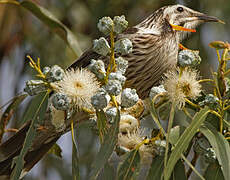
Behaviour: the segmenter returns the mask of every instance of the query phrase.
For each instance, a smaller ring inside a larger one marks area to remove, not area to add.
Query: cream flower
[[[130,150],[134,150],[133,149],[138,147],[143,141],[145,138],[144,133],[144,129],[142,129],[136,128],[136,129],[130,132],[128,130],[127,134],[118,133],[118,144],[120,147],[124,147]],[[155,153],[155,151],[156,151],[154,146],[151,144],[142,144],[139,148],[139,152],[141,157],[142,163],[148,163],[152,156],[153,157]]]
[[[99,89],[100,88],[99,83],[96,78],[94,74],[89,71],[85,69],[78,69],[76,70],[72,69],[70,70],[65,72],[64,76],[62,80],[54,83],[54,87],[55,91],[66,94],[71,100],[74,106],[75,105],[79,109],[83,108],[87,108],[91,107],[91,98]]]
[[[201,90],[201,86],[198,81],[198,75],[197,71],[193,70],[189,68],[185,68],[180,75],[179,71],[180,72],[178,68],[173,71],[170,71],[165,74],[166,78],[164,79],[163,84],[171,101],[175,103],[178,108],[180,109],[185,105],[186,99],[187,98],[194,99],[198,96],[200,95]]]
[[[118,145],[121,146],[125,147],[131,150],[137,147],[137,145],[139,145],[144,139],[144,131],[141,129],[137,128],[131,132],[129,131],[127,131],[127,134],[125,134],[119,133],[118,136]]]

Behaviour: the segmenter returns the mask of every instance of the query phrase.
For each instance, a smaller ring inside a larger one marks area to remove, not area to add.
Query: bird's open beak
[[[198,19],[196,20],[199,20],[207,22],[218,22],[224,24],[226,24],[224,22],[213,16],[209,16],[205,14],[201,14],[197,16],[194,17]]]

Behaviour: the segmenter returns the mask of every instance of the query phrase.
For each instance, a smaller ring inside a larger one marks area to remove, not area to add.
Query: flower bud
[[[115,59],[117,67],[117,71],[122,72],[120,73],[125,74],[126,70],[128,67],[128,61],[121,57],[119,57]]]
[[[121,72],[117,71],[118,72],[114,72],[110,73],[108,79],[111,80],[117,80],[122,84],[120,85],[124,85],[124,84],[126,80],[126,77],[121,74]]]
[[[211,148],[208,148],[206,153],[204,154],[205,160],[207,163],[214,163],[216,160],[217,159],[215,151]]]
[[[199,51],[183,50],[179,52],[178,58],[178,62],[179,66],[184,67],[190,66],[193,67],[197,66],[199,63],[200,65],[201,59],[199,55]]]
[[[50,67],[46,66],[45,68],[44,66],[42,73],[43,71],[44,76],[45,75],[50,71]]]
[[[56,65],[55,65],[51,67],[49,72],[47,72],[46,77],[47,81],[49,82],[53,82],[62,80],[64,76],[64,71],[60,66]]]
[[[39,93],[44,92],[48,90],[48,88],[45,84],[44,81],[40,80],[28,80],[26,83],[26,87],[24,89],[25,93],[26,92],[31,96],[39,94]]]
[[[200,102],[199,103],[200,106],[205,106],[206,105],[213,109],[216,109],[219,103],[217,102],[219,101],[218,97],[217,97],[212,94],[207,94],[209,95],[206,95],[204,100]]]
[[[109,17],[104,17],[100,19],[97,25],[97,26],[99,30],[100,31],[106,35],[108,35],[112,30],[113,24],[113,20]]]
[[[115,42],[115,51],[122,54],[123,55],[125,55],[131,53],[132,51],[133,46],[131,41],[127,38],[123,38],[125,39],[121,39]]]
[[[96,75],[98,79],[103,80],[105,78],[106,74],[104,63],[102,60],[97,60],[91,59],[91,62],[89,66],[88,65],[88,69]]]
[[[107,109],[105,113],[106,113],[106,116],[109,123],[113,123],[117,114],[117,108],[115,107],[111,107]]]
[[[115,16],[113,20],[114,22],[114,31],[119,34],[120,33],[124,31],[127,27],[128,25],[128,21],[125,20],[125,16],[123,15],[121,16]]]
[[[128,114],[125,114],[121,115],[119,130],[119,132],[123,133],[127,133],[128,131],[131,132],[136,129],[139,125],[139,124],[138,120],[134,117]]]
[[[122,89],[121,82],[117,80],[109,80],[108,82],[104,87],[104,88],[110,95],[114,95],[115,96],[119,95]]]
[[[134,89],[127,88],[123,90],[121,96],[121,106],[127,108],[131,107],[137,103],[139,99],[138,95],[137,94],[135,89]]]
[[[101,88],[95,95],[91,97],[91,103],[94,107],[96,109],[102,109],[106,107],[107,107],[108,104],[111,98],[110,97],[105,90]]]
[[[163,85],[158,85],[160,86],[153,86],[150,91],[149,95],[150,99],[152,99],[158,94],[166,92],[166,91]]]
[[[62,110],[63,111],[68,110],[70,106],[71,100],[66,94],[60,93],[55,93],[52,98],[52,103],[54,107],[58,110]]]
[[[110,48],[109,44],[105,38],[104,37],[100,37],[102,38],[96,39],[93,41],[93,51],[94,51],[99,54],[105,56],[110,52]]]
[[[166,145],[166,141],[164,140],[156,140],[155,143],[156,147],[157,145],[156,150],[158,155],[160,156],[164,156],[165,152]]]

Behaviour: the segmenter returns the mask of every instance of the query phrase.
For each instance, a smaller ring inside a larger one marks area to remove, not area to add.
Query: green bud
[[[125,39],[121,39],[115,42],[115,50],[116,52],[122,54],[120,55],[125,55],[131,53],[133,48],[132,42],[127,38],[123,38]]]
[[[60,66],[56,65],[54,65],[54,67],[53,65],[47,73],[46,76],[47,81],[49,82],[53,82],[62,80],[64,76],[64,71]]]
[[[31,96],[33,96],[42,93],[40,92],[44,92],[48,90],[48,88],[44,82],[45,81],[39,80],[28,80],[26,83],[26,87],[24,89],[25,93],[26,92]]]
[[[124,31],[128,26],[128,21],[125,20],[125,16],[123,15],[121,16],[115,16],[113,20],[114,22],[114,31],[119,34],[120,33]]]
[[[179,66],[184,67],[190,66],[193,67],[197,66],[199,63],[200,65],[201,59],[199,55],[199,51],[183,50],[179,52],[178,58],[178,62]]]
[[[97,53],[101,55],[106,56],[109,52],[110,54],[110,48],[109,44],[105,38],[104,37],[100,37],[102,38],[96,39],[93,41],[93,50]]]
[[[110,33],[112,30],[113,24],[113,20],[109,17],[104,17],[100,19],[97,25],[97,26],[99,30],[100,31],[106,35],[110,34]]]

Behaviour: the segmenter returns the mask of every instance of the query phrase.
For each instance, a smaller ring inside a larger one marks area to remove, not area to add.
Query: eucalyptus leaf
[[[205,120],[209,112],[209,108],[208,107],[204,107],[206,108],[200,110],[194,117],[191,123],[181,136],[178,141],[171,153],[168,161],[165,170],[164,178],[167,180],[169,179],[174,168],[181,155],[187,148],[190,142],[195,134],[198,130],[201,125]]]
[[[78,153],[77,144],[75,140],[75,137],[72,137],[72,174],[73,180],[77,180],[80,179],[79,163],[79,157]]]
[[[22,7],[29,11],[39,19],[45,24],[55,33],[62,39],[64,40],[74,53],[76,56],[76,58],[80,56],[82,52],[79,45],[77,40],[74,34],[60,21],[54,16],[51,12],[37,4],[31,1],[25,0],[20,2],[13,0],[6,0],[2,2],[0,2],[1,3],[14,4]]]
[[[114,167],[107,162],[104,166],[102,177],[98,178],[101,179],[105,179],[103,180],[111,179],[115,179],[116,175],[115,172]]]
[[[21,119],[17,120],[17,126],[20,126],[30,120],[34,118],[33,117],[36,112],[37,108],[41,102],[43,97],[42,95],[38,95],[33,97],[32,97],[28,104],[25,108],[26,109]],[[48,100],[44,102],[42,107],[41,108],[39,112],[39,121],[42,125],[42,121],[44,117],[45,113],[47,109],[46,108],[48,104]]]
[[[117,143],[117,139],[119,131],[120,113],[120,112],[118,109],[114,122],[107,132],[104,137],[105,137],[100,149],[92,165],[92,170],[91,174],[90,179],[96,179],[100,171],[104,166],[109,159],[112,154]]]
[[[107,121],[105,113],[103,110],[96,110],[97,120],[97,126],[99,131],[101,142],[103,142],[105,133],[106,133],[106,121]]]
[[[130,152],[129,152],[125,155],[125,159],[123,163],[119,165],[118,172],[118,176],[117,174],[118,180],[123,180],[132,179],[133,175],[139,170],[140,166],[140,158],[139,151],[136,149],[135,149]]]
[[[173,180],[185,180],[187,179],[186,175],[185,166],[184,164],[180,159],[176,164],[174,168],[173,172],[170,179]]]
[[[155,156],[157,157],[153,158],[151,166],[148,173],[147,180],[159,180],[163,173],[164,163],[164,156]]]
[[[171,128],[169,136],[169,142],[174,145],[174,143],[175,145],[178,140],[180,136],[180,127],[178,126],[174,126],[176,127]]]
[[[221,166],[216,162],[217,163],[213,163],[209,164],[209,165],[206,170],[205,173],[204,177],[205,177],[206,180],[224,180],[224,178],[223,174],[221,170]]]
[[[217,131],[211,124],[207,123],[206,122],[204,127],[203,125],[200,129],[201,131],[205,136],[208,140],[216,154],[216,156],[221,167],[222,167],[222,171],[225,178],[226,179],[230,179],[230,148],[229,143],[220,132]]]
[[[10,104],[6,109],[2,115],[0,121],[0,143],[1,141],[1,140],[3,136],[5,127],[6,127],[9,122],[10,119],[14,113],[17,108],[27,96],[27,94],[22,94],[17,96],[16,96],[12,99]]]
[[[35,126],[36,124],[39,120],[38,116],[41,108],[44,104],[44,102],[47,102],[49,93],[47,92],[48,93],[43,93],[40,95],[44,97],[43,98],[41,102],[37,108],[32,120],[30,127],[28,131],[24,142],[23,147],[20,153],[20,154],[15,160],[12,164],[12,165],[16,164],[14,169],[11,175],[11,178],[9,178],[13,180],[17,180],[20,178],[24,163],[24,158],[27,152],[31,146],[36,135],[36,130]]]

